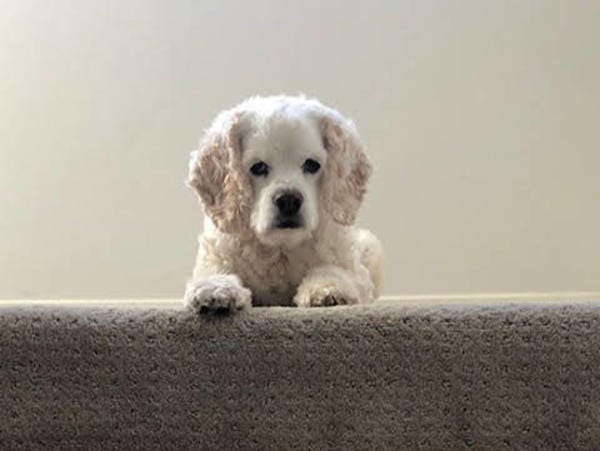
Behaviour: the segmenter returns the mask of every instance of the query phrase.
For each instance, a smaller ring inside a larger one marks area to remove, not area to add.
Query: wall
[[[380,235],[387,247],[387,294],[600,290],[600,180],[600,136],[597,129],[600,110],[600,2],[545,1],[410,1],[386,2],[308,0],[304,1],[199,2],[195,1],[56,1],[4,0],[0,26],[0,298],[115,297],[178,297],[192,266],[201,215],[194,196],[183,186],[188,154],[215,113],[254,93],[305,92],[332,104],[355,119],[378,167],[359,221]]]

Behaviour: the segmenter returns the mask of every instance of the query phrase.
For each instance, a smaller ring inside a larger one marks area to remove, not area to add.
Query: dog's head
[[[254,97],[219,115],[200,141],[200,149],[191,153],[188,184],[197,191],[206,212],[221,231],[236,234],[252,233],[264,244],[293,247],[311,236],[323,221],[332,220],[345,225],[352,224],[363,197],[371,170],[371,166],[353,124],[339,113],[315,100],[309,100],[303,97],[276,96],[272,97]]]

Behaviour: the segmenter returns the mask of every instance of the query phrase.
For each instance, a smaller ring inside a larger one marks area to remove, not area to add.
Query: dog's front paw
[[[237,276],[233,275],[215,275],[188,283],[184,297],[184,305],[189,309],[195,312],[203,314],[208,313],[227,313],[242,309],[251,305],[251,300],[252,296],[250,290],[242,286]]]
[[[350,293],[344,293],[342,290],[335,286],[325,285],[327,286],[320,286],[300,287],[297,294],[294,299],[294,304],[300,307],[327,307],[339,305],[349,305],[358,303],[358,300],[356,296]]]

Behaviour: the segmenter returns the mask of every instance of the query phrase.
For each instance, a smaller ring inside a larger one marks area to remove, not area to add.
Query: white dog
[[[196,190],[203,205],[206,218],[193,276],[187,285],[184,300],[186,306],[199,313],[232,311],[252,305],[326,306],[372,302],[378,297],[381,284],[381,244],[370,232],[352,227],[356,213],[361,203],[372,168],[352,122],[333,109],[301,96],[252,97],[236,107],[219,114],[200,142],[200,149],[191,153],[188,184]]]

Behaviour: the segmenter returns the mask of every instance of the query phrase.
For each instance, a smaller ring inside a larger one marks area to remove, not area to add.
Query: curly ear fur
[[[323,188],[325,211],[328,211],[335,221],[341,224],[350,225],[354,222],[357,212],[366,191],[366,186],[372,171],[372,166],[365,152],[352,122],[336,115],[327,115],[322,119],[321,126],[325,148],[328,152],[328,159]]]
[[[211,218],[219,230],[230,233],[240,231],[248,226],[251,207],[252,191],[252,186],[244,177],[241,169],[242,113],[229,111],[219,115],[200,141],[199,150],[191,153],[187,185],[195,189],[203,205],[205,213]]]

